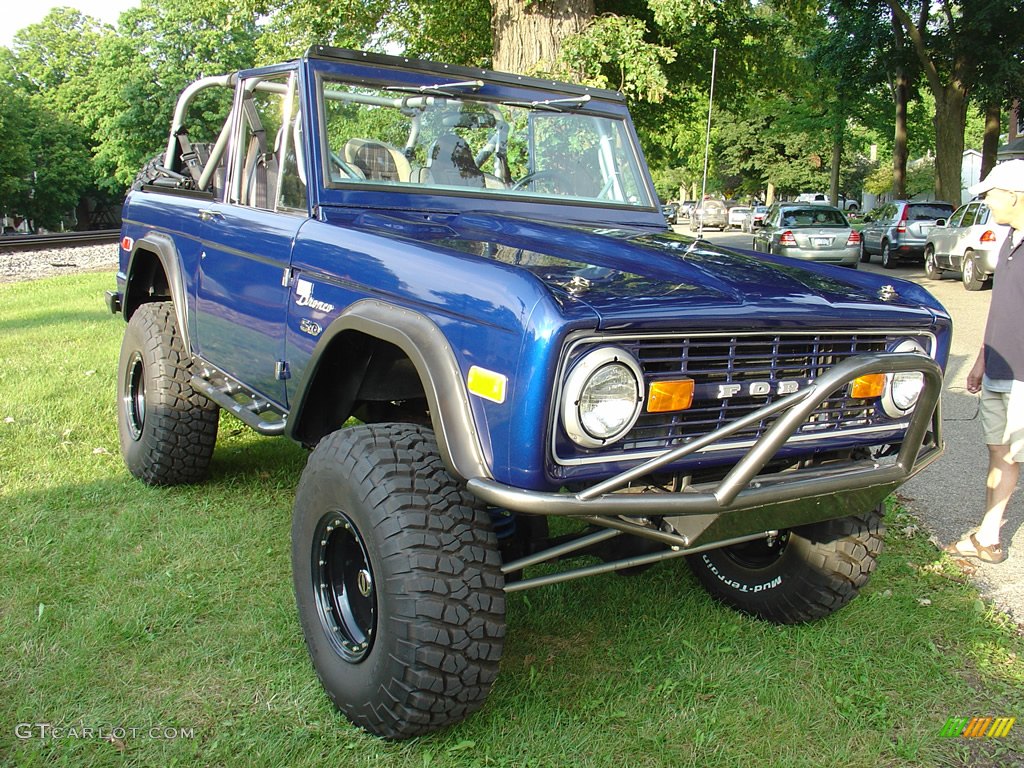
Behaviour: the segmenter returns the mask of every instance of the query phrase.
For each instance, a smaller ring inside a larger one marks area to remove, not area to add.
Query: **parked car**
[[[749,217],[752,212],[752,208],[748,206],[735,206],[728,209],[728,227],[741,229],[744,221]]]
[[[697,206],[697,200],[684,200],[679,204],[678,217],[681,220],[690,220],[693,209]]]
[[[898,260],[922,259],[928,234],[938,221],[947,221],[954,211],[954,207],[950,203],[939,201],[916,201],[898,200],[886,204],[879,209],[868,213],[864,218],[865,225],[861,230],[861,262],[869,262],[871,255],[877,253],[881,255],[882,266],[887,269],[893,268]]]
[[[723,201],[708,198],[692,210],[690,225],[690,230],[717,228],[724,231],[729,225],[727,209]]]
[[[662,213],[665,217],[669,224],[675,225],[678,220],[679,203],[668,203],[661,206]]]
[[[924,254],[925,271],[928,277],[939,279],[945,270],[960,271],[964,288],[975,291],[984,287],[995,271],[998,254],[1010,230],[1008,226],[991,222],[989,209],[983,201],[977,200],[966,204],[957,209],[945,224],[938,224],[932,228],[927,237]]]
[[[764,224],[755,231],[752,250],[820,262],[833,263],[856,268],[860,255],[860,234],[852,228],[845,216],[838,208],[814,203],[789,203],[775,205],[768,211]]]
[[[741,227],[742,231],[749,233],[753,232],[755,228],[763,225],[768,212],[768,207],[763,205],[757,205],[752,207],[751,212],[744,220]]]

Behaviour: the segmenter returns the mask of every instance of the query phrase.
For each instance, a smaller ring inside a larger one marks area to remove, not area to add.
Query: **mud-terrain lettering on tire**
[[[292,528],[293,577],[299,616],[315,671],[335,705],[357,725],[376,735],[397,739],[423,734],[463,719],[482,706],[497,675],[505,630],[505,602],[499,552],[486,507],[462,487],[444,468],[432,431],[422,426],[402,424],[374,424],[339,430],[326,436],[312,452],[297,489]]]
[[[712,596],[729,606],[777,623],[790,624],[814,620],[833,613],[848,603],[868,581],[883,546],[883,528],[881,506],[863,514],[816,523],[782,532],[774,540],[761,540],[707,551],[687,558],[688,563],[698,579]]]
[[[126,464],[133,475],[151,485],[169,485],[200,482],[206,478],[216,439],[219,413],[216,404],[193,389],[190,383],[192,363],[176,323],[173,303],[156,302],[140,305],[128,322],[121,349],[118,373],[118,425],[121,450]]]

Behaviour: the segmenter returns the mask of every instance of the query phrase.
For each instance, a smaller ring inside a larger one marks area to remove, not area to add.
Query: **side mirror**
[[[936,228],[937,227],[945,227],[947,223],[947,219],[938,219],[935,223]]]

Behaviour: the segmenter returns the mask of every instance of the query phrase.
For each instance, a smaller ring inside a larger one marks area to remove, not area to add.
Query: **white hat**
[[[981,195],[993,189],[1001,189],[1016,192],[1024,192],[1024,160],[1020,159],[1005,161],[993,167],[984,180],[972,186],[968,190],[972,196]]]

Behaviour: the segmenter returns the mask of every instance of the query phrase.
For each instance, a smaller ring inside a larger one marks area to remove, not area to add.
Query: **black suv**
[[[880,253],[883,268],[892,269],[897,260],[923,259],[926,240],[931,229],[938,223],[947,220],[954,211],[954,206],[948,202],[934,201],[913,202],[904,200],[898,200],[887,203],[879,209],[869,213],[864,217],[865,225],[861,232],[861,262],[869,262],[871,254]]]

